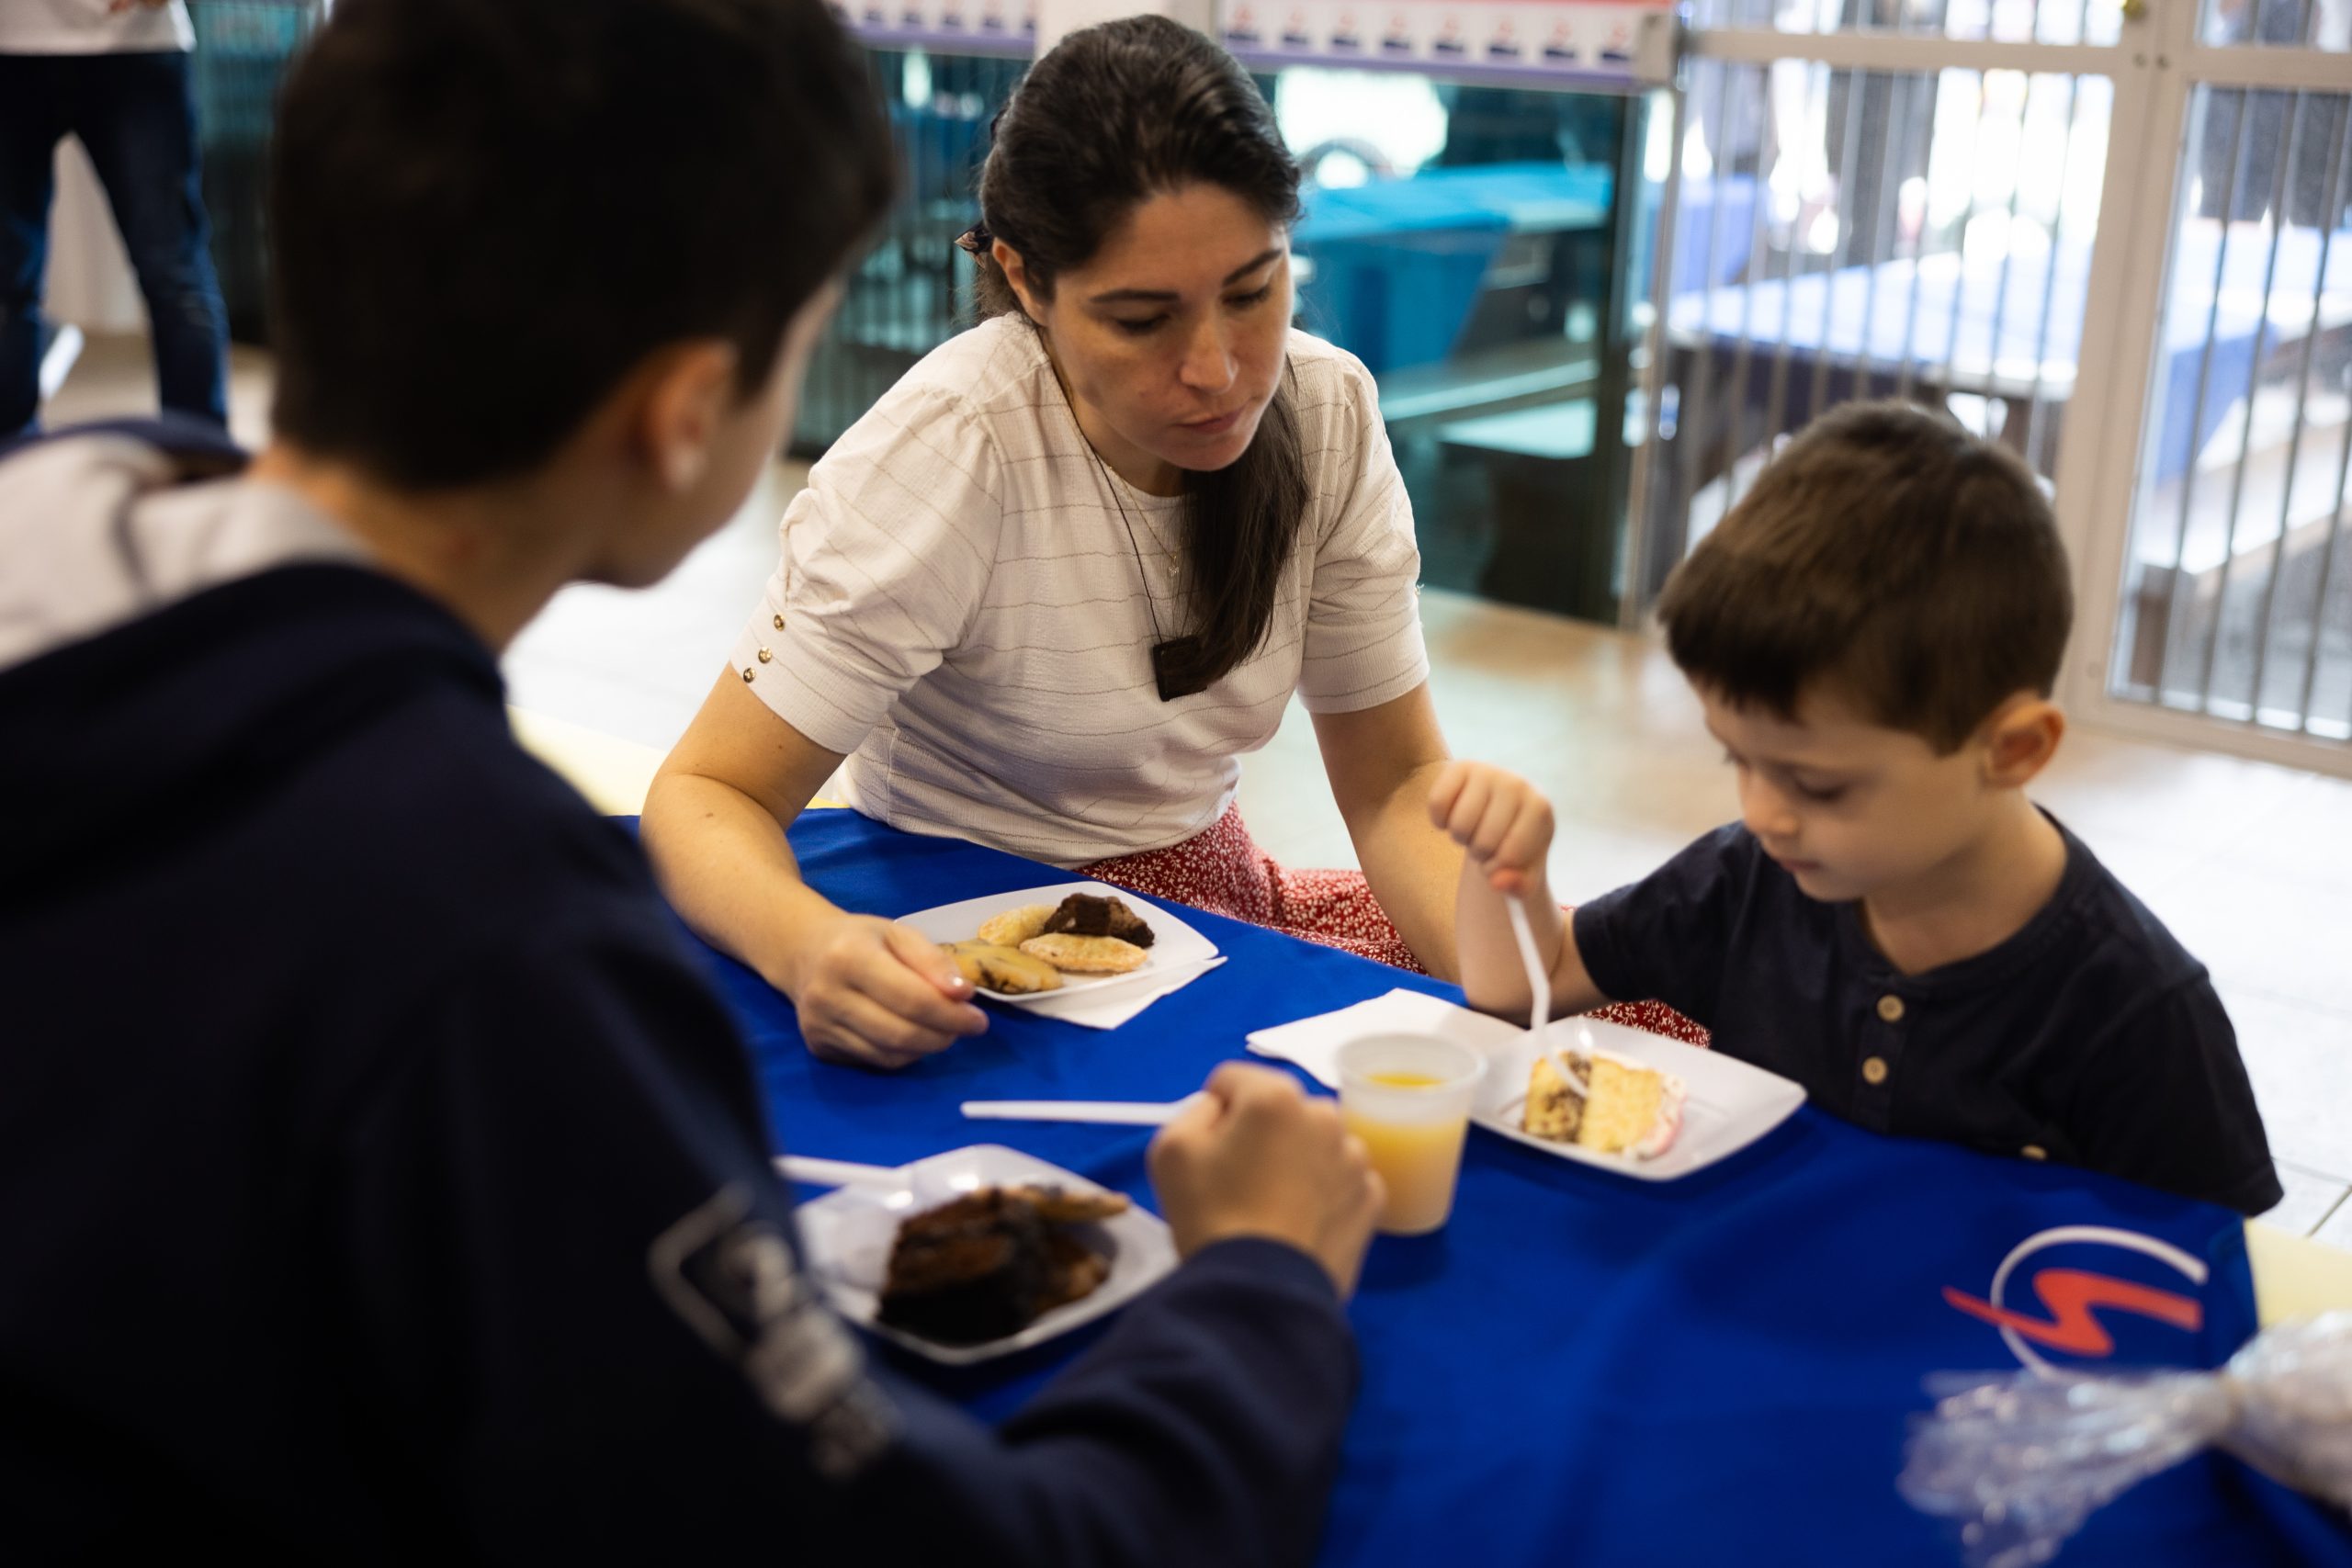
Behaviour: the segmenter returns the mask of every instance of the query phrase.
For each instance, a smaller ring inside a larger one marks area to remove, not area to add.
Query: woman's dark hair
[[[514,476],[543,463],[630,371],[665,344],[714,336],[734,344],[746,393],[766,381],[789,321],[839,268],[888,206],[895,165],[862,59],[819,0],[342,0],[294,69],[278,107],[269,202],[277,428],[298,445],[408,490],[447,488]]]
[[[1272,224],[1287,226],[1298,217],[1299,172],[1258,88],[1236,61],[1209,39],[1163,17],[1143,16],[1088,28],[1065,39],[1027,73],[997,119],[979,188],[983,225],[1021,256],[1032,288],[1049,299],[1058,273],[1085,265],[1136,207],[1150,197],[1204,182],[1229,191]],[[1184,547],[1196,607],[1181,659],[1164,672],[1171,689],[1194,689],[1220,678],[1252,655],[1265,640],[1283,570],[1293,550],[1309,496],[1302,446],[1286,373],[1243,457],[1221,471],[1187,471]],[[978,259],[978,305],[983,317],[1019,312],[1020,305],[1002,272],[984,251]]]

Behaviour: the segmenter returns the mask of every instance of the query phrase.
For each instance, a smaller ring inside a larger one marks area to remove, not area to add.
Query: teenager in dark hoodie
[[[494,655],[565,581],[650,583],[736,508],[788,423],[798,372],[844,259],[888,198],[888,149],[858,62],[817,0],[344,0],[288,86],[277,139],[277,438],[249,469],[214,437],[161,428],[59,436],[0,460],[0,1553],[13,1562],[228,1555],[233,1560],[1277,1563],[1310,1554],[1354,1376],[1342,1314],[1379,1193],[1360,1150],[1284,1077],[1229,1067],[1154,1150],[1154,1177],[1187,1262],[1012,1422],[994,1433],[870,1365],[797,1266],[791,1217],[741,1044],[665,914],[636,849],[510,740]]]

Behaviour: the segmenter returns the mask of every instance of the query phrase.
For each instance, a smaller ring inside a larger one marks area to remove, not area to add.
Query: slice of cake
[[[1686,1091],[1679,1078],[1607,1053],[1565,1051],[1573,1077],[1565,1081],[1548,1054],[1535,1059],[1522,1117],[1522,1129],[1533,1135],[1608,1154],[1629,1154],[1638,1159],[1651,1159],[1668,1150],[1679,1131]]]

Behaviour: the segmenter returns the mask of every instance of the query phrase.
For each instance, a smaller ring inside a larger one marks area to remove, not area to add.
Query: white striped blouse
[[[1365,709],[1406,694],[1426,680],[1412,517],[1366,369],[1343,350],[1294,331],[1288,356],[1312,499],[1261,651],[1201,694],[1161,702],[1150,665],[1154,619],[1170,637],[1190,625],[1178,551],[1182,499],[1147,496],[1102,468],[1083,438],[1033,329],[1001,317],[955,338],[918,364],[819,461],[782,520],[782,561],[735,650],[734,668],[763,702],[810,741],[848,757],[840,784],[857,808],[910,832],[960,836],[1065,867],[1172,844],[1207,829],[1235,796],[1242,755],[1269,742],[1294,692],[1316,713]]]

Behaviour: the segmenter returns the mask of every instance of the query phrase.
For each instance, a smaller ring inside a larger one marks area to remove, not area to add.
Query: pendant
[[[1208,683],[1190,671],[1196,668],[1200,654],[1199,637],[1190,636],[1158,642],[1149,650],[1159,697],[1165,703],[1204,691]]]

